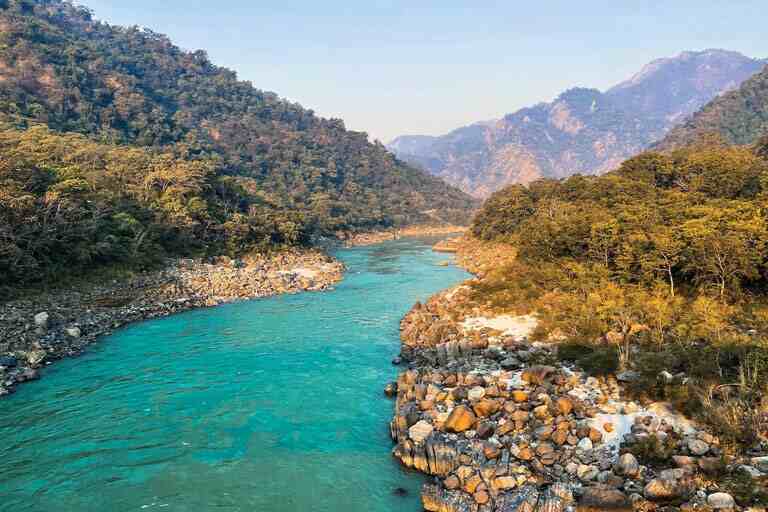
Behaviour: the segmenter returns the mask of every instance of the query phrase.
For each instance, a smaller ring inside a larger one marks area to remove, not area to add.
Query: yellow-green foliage
[[[495,194],[476,217],[472,233],[481,239],[511,242],[519,252],[516,262],[486,275],[475,288],[474,296],[497,308],[534,311],[540,316],[536,337],[616,349],[621,366],[646,370],[637,390],[656,397],[693,396],[715,386],[736,387],[739,400],[728,402],[716,397],[697,413],[710,416],[711,424],[727,425],[738,410],[754,410],[749,423],[753,433],[768,430],[760,396],[768,390],[768,308],[768,162],[764,145],[753,148],[712,145],[680,150],[670,155],[647,153],[625,162],[618,170],[600,177],[574,177],[560,182],[550,180],[510,187]],[[663,370],[689,376],[685,390],[657,382],[658,373]]]

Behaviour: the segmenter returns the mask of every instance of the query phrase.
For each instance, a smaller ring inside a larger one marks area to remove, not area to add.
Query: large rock
[[[490,416],[495,413],[499,410],[501,406],[496,400],[484,398],[472,406],[477,417],[486,417]]]
[[[557,409],[560,414],[567,416],[573,409],[573,404],[572,400],[566,397],[559,397],[556,402]]]
[[[697,439],[690,439],[687,444],[688,448],[692,454],[699,456],[706,454],[710,450],[710,446],[705,442],[701,440]]]
[[[669,478],[656,478],[647,483],[644,489],[644,494],[647,499],[654,501],[667,501],[685,497],[691,492],[692,488],[690,481],[686,478],[677,479]]]
[[[476,417],[472,410],[465,406],[459,405],[453,409],[444,425],[445,431],[459,433],[471,429],[476,420]]]
[[[605,486],[596,486],[585,488],[577,509],[578,512],[597,512],[605,511],[628,512],[632,512],[632,506],[627,496],[619,490]]]
[[[734,498],[729,494],[721,492],[710,494],[707,499],[707,504],[712,508],[716,510],[728,509],[732,509],[736,506]]]
[[[486,392],[485,388],[479,386],[475,386],[470,389],[467,394],[469,400],[474,401],[480,400],[485,396]]]
[[[523,381],[536,385],[544,384],[549,377],[556,373],[556,368],[549,366],[533,366],[523,371],[521,377]]]
[[[616,466],[616,470],[618,474],[629,477],[634,477],[638,475],[640,467],[638,462],[634,455],[630,453],[624,453],[618,460]]]
[[[423,443],[429,436],[433,432],[434,428],[429,422],[422,420],[411,426],[408,431],[410,439],[417,443]]]
[[[46,312],[40,312],[34,316],[34,323],[38,328],[47,329],[49,320],[49,314]]]

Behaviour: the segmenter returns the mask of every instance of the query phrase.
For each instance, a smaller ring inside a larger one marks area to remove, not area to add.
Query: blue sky
[[[498,117],[522,107],[551,99],[567,87],[586,86],[604,89],[631,76],[649,61],[683,51],[725,47],[755,57],[768,57],[767,14],[765,0],[601,0],[477,1],[361,0],[355,1],[181,0],[79,0],[95,11],[96,17],[114,24],[146,26],[167,35],[185,49],[205,49],[215,63],[236,70],[240,77],[327,116],[344,118],[346,125],[386,142],[399,134],[441,134],[464,124]]]

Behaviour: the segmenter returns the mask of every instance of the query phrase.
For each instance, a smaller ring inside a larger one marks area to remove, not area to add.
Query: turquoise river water
[[[389,453],[392,447],[387,430],[393,403],[383,397],[382,388],[398,371],[389,362],[399,351],[398,321],[414,303],[467,277],[461,269],[436,265],[448,257],[431,252],[428,240],[407,239],[364,248],[341,250],[336,254],[350,269],[335,291],[281,296],[198,310],[129,326],[93,345],[83,357],[60,362],[46,369],[43,380],[24,385],[13,395],[0,401],[0,512],[245,511],[274,512],[293,511],[419,511],[419,477],[402,469]],[[409,492],[404,498],[392,492],[400,486]]]

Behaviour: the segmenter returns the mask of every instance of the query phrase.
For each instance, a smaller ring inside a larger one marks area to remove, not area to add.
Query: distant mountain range
[[[676,125],[682,122],[716,97],[739,86],[766,66],[768,60],[753,59],[736,52],[714,49],[697,52],[684,52],[674,57],[655,60],[630,79],[602,92],[596,89],[574,88],[563,93],[550,103],[543,103],[508,114],[499,120],[476,123],[437,137],[420,135],[396,137],[387,147],[401,159],[420,167],[477,197],[484,197],[510,183],[527,183],[543,177],[559,178],[575,174],[600,174],[613,169],[624,160],[660,140]]]
[[[768,67],[747,80],[737,89],[717,97],[685,122],[674,128],[656,147],[660,149],[669,149],[694,143],[710,134],[716,134],[729,144],[752,144],[762,137],[768,135]]]

